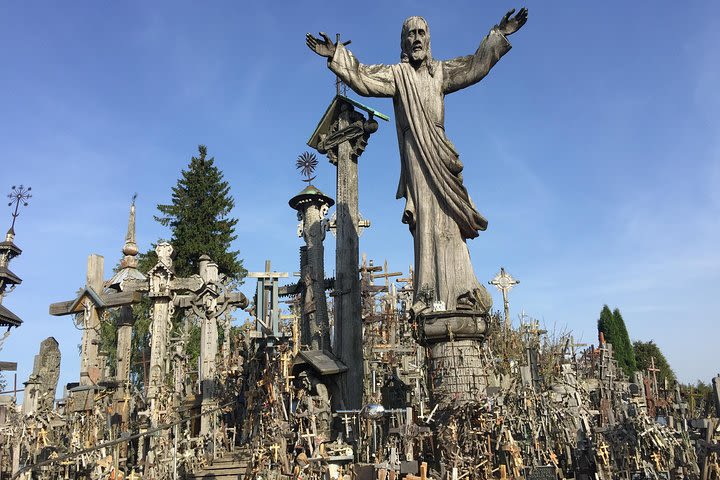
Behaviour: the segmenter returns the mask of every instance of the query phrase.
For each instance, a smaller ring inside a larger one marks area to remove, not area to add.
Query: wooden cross
[[[584,347],[589,345],[586,343],[576,343],[573,336],[569,336],[567,344],[566,342],[566,348],[570,347],[571,355],[573,358],[576,356],[577,348],[580,347]]]
[[[385,286],[387,290],[389,287],[389,279],[392,277],[398,277],[402,276],[402,272],[389,272],[388,267],[388,263],[385,259],[382,271],[384,273],[372,273],[371,276],[372,279],[383,278],[385,279]]]
[[[656,467],[656,469],[658,472],[662,470],[661,456],[658,452],[654,452],[651,456],[651,458],[654,462]]]
[[[537,319],[533,319],[527,326],[526,332],[529,334],[534,335],[536,338],[540,336],[539,335],[547,333],[547,330],[541,329],[540,326],[539,322]]]
[[[86,286],[75,299],[50,305],[49,312],[53,316],[81,315],[83,334],[81,348],[80,384],[84,386],[93,385],[99,381],[103,370],[99,351],[100,337],[100,320],[104,311],[110,308],[133,304],[139,302],[142,294],[134,292],[105,293],[103,277],[104,265],[104,259],[101,255],[91,254],[88,259]]]
[[[199,259],[199,274],[200,281],[197,288],[190,290],[187,294],[175,297],[173,302],[181,308],[190,308],[201,324],[200,355],[200,362],[198,376],[201,385],[202,399],[202,407],[204,411],[211,409],[215,399],[218,346],[218,318],[225,314],[231,309],[236,307],[245,308],[249,302],[242,293],[229,291],[227,282],[221,279],[218,264],[212,261],[208,255],[202,255]],[[212,415],[203,415],[201,419],[200,435],[204,435],[211,430]]]
[[[275,443],[269,447],[272,451],[273,449],[273,458],[275,463],[277,463],[278,459],[278,452],[280,448],[280,445],[276,443]]]
[[[47,432],[44,427],[41,427],[37,435],[36,447],[38,450],[42,447],[46,447],[48,445]]]
[[[700,393],[696,391],[694,387],[690,387],[690,392],[688,393],[689,399],[690,416],[694,416],[695,414],[696,402],[695,403],[696,398],[701,398],[704,396]]]
[[[344,423],[346,437],[349,437],[351,430],[351,424],[353,419],[350,416],[348,413],[344,414],[342,419],[343,425]],[[347,438],[346,441],[348,440]]]
[[[599,446],[598,453],[601,460],[601,463],[606,466],[609,464],[609,448],[607,444],[603,443]]]
[[[293,379],[297,378],[291,374],[288,355],[282,355],[282,363],[283,375],[285,379],[285,392],[291,392],[290,384]]]
[[[301,437],[306,439],[308,444],[309,449],[311,456],[312,457],[314,453],[314,442],[311,440],[315,437],[316,437],[315,433],[311,433],[309,429],[306,429],[306,433],[301,435]]]
[[[409,268],[409,272],[408,277],[400,278],[396,279],[396,282],[400,283],[404,283],[406,284],[406,288],[408,288],[412,290],[413,286],[413,269],[411,265]],[[404,289],[401,289],[401,291],[404,290]]]
[[[605,372],[605,377],[608,378],[608,383],[610,387],[611,388],[614,380],[616,376],[613,369],[608,369],[606,373]]]
[[[279,289],[278,283],[280,278],[288,278],[288,272],[275,272],[271,271],[271,261],[266,259],[264,272],[248,272],[247,278],[256,278],[257,282],[255,310],[255,316],[258,322],[257,329],[259,331],[266,329],[271,330],[273,337],[280,337],[280,322]]]
[[[651,366],[646,370],[652,374],[653,382],[653,392],[656,397],[658,394],[657,378],[656,373],[660,371],[660,369],[656,368],[654,358],[652,355],[651,360]]]

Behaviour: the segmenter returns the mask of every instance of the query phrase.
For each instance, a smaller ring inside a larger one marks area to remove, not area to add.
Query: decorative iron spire
[[[316,176],[312,176],[318,164],[318,160],[314,153],[311,153],[307,151],[298,156],[296,163],[296,167],[305,178],[303,181],[309,184],[313,180],[317,177]]]
[[[7,205],[12,207],[15,204],[14,212],[12,214],[12,221],[11,226],[6,235],[6,241],[12,242],[14,238],[14,228],[16,220],[19,215],[19,209],[20,205],[25,206],[29,206],[28,200],[33,197],[29,192],[33,189],[30,187],[25,188],[22,184],[18,186],[13,185],[11,192],[6,196],[11,200]]]
[[[134,194],[131,203],[126,236],[122,251],[124,256],[120,263],[120,268],[106,284],[106,286],[117,291],[121,291],[125,288],[122,284],[128,279],[145,281],[145,276],[137,269],[138,265],[137,255],[139,250],[136,240],[136,222],[135,201],[138,194]]]
[[[132,198],[132,204],[131,202],[130,212],[126,237],[124,246],[122,251],[124,255],[129,256],[136,256],[139,250],[136,243],[135,210],[135,201],[137,197],[137,193],[135,193]]]

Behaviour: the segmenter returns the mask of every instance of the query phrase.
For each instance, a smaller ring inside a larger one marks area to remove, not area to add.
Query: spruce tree
[[[602,332],[604,338],[606,342],[615,343],[609,338],[614,338],[617,334],[614,328],[614,325],[612,313],[608,306],[609,305],[604,305],[601,311],[599,320],[598,321],[598,333]]]
[[[246,273],[238,252],[230,249],[231,242],[236,239],[234,228],[238,220],[229,216],[234,204],[228,183],[223,180],[223,174],[214,163],[214,158],[207,158],[207,148],[200,144],[198,157],[193,156],[187,169],[181,172],[181,176],[172,190],[172,204],[156,206],[163,216],[155,216],[155,220],[170,228],[172,244],[176,255],[173,261],[176,275],[186,277],[198,273],[198,260],[201,255],[208,254],[218,265],[219,271],[237,282],[242,280]],[[133,328],[132,348],[131,381],[139,387],[147,379],[150,354],[151,303],[147,297],[132,307],[136,321]],[[108,354],[112,371],[114,367],[116,333],[115,322],[113,317],[110,322],[103,322],[101,330],[102,349]],[[138,269],[145,274],[158,262],[154,244],[149,250],[138,255]],[[192,365],[198,358],[200,327],[194,324],[189,327],[191,336],[187,350]],[[174,328],[178,328],[183,313],[179,310],[173,320]]]
[[[177,275],[182,276],[191,275],[198,272],[198,260],[201,255],[208,254],[218,265],[219,271],[236,280],[240,280],[245,276],[246,272],[239,257],[239,251],[231,251],[231,243],[238,237],[233,233],[238,220],[229,216],[234,204],[229,185],[223,178],[223,174],[214,163],[214,157],[207,158],[207,147],[199,144],[197,157],[193,156],[187,169],[181,172],[181,177],[172,191],[172,199],[170,204],[156,206],[162,215],[154,217],[159,223],[170,228],[172,233],[171,242],[177,255],[173,262]]]
[[[612,312],[607,305],[604,305],[598,321],[598,331],[603,333],[605,341],[613,345],[614,357],[619,366],[628,377],[631,377],[633,373],[637,368],[633,348],[622,316],[617,308]]]
[[[630,339],[626,325],[618,308],[615,308],[612,313],[614,322],[618,331],[618,337],[617,341],[621,343],[618,361],[621,367],[627,376],[631,378],[633,374],[637,369],[636,359],[633,346]]]

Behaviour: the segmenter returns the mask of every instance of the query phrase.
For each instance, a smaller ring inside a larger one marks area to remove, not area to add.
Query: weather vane
[[[18,186],[12,185],[12,191],[6,196],[11,200],[8,204],[9,207],[15,204],[15,208],[12,215],[13,219],[10,231],[14,231],[14,227],[16,219],[19,215],[19,208],[21,203],[24,206],[28,206],[28,200],[33,197],[29,192],[33,189],[30,187],[25,188],[22,184]]]
[[[309,183],[316,178],[316,176],[312,176],[318,164],[318,161],[314,153],[307,152],[307,151],[298,156],[296,163],[296,168],[302,173],[300,174],[306,177],[303,181]]]

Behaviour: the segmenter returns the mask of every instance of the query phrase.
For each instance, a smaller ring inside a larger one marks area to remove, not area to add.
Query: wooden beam
[[[125,305],[130,305],[134,303],[138,303],[142,298],[142,293],[134,291],[125,291],[127,292],[109,293],[101,294],[100,297],[104,304],[105,308],[119,307]],[[62,302],[54,303],[49,306],[49,315],[60,316],[78,313],[80,312],[71,310],[71,308],[76,301],[76,300]]]
[[[289,273],[285,272],[249,272],[245,277],[252,278],[287,278]]]
[[[56,316],[66,315],[72,313],[70,307],[74,304],[75,300],[71,300],[69,301],[59,302],[51,304],[49,307],[49,314]]]
[[[17,363],[15,362],[6,362],[0,361],[0,371],[17,371]]]

